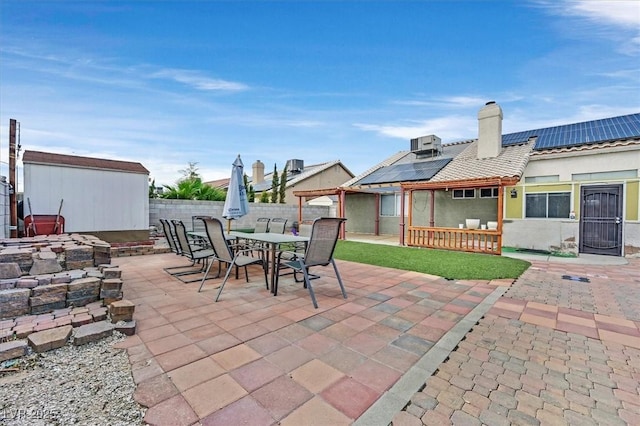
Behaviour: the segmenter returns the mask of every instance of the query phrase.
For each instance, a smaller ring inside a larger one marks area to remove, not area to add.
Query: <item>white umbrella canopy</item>
[[[230,220],[239,218],[247,214],[249,210],[249,205],[246,188],[244,182],[244,177],[243,164],[239,154],[233,164],[231,176],[223,209],[222,216],[228,220],[228,228],[230,228]]]

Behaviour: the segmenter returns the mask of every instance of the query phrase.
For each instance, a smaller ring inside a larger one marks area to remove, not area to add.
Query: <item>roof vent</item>
[[[415,153],[430,153],[434,154],[442,152],[442,146],[441,139],[434,135],[429,135],[417,138],[411,139],[411,151]]]
[[[289,159],[286,164],[286,168],[289,173],[300,173],[302,172],[304,168],[304,164],[303,160],[297,159]]]

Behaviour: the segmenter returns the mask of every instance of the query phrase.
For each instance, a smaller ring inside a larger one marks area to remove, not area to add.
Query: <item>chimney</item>
[[[253,175],[252,178],[252,185],[259,184],[263,182],[264,182],[264,163],[263,163],[259,160],[257,160],[252,166]]]
[[[500,106],[493,101],[486,103],[484,107],[479,111],[478,116],[479,128],[477,150],[477,158],[489,158],[496,157],[500,154],[502,147],[502,123],[503,115]]]

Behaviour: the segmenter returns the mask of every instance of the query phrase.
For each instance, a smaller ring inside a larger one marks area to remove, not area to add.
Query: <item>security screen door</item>
[[[622,256],[622,228],[623,224],[622,209],[622,185],[604,185],[602,186],[582,186],[581,191],[580,245],[579,250],[583,253]]]

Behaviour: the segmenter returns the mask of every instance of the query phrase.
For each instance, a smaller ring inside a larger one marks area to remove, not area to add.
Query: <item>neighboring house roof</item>
[[[224,189],[228,188],[229,184],[230,178],[223,178],[225,179],[221,179],[205,182],[203,183],[211,187]]]
[[[70,167],[87,168],[102,170],[108,170],[128,172],[132,173],[149,174],[149,172],[141,163],[94,158],[50,153],[37,151],[30,151],[28,150],[23,153],[22,159],[23,163],[66,166]]]
[[[504,177],[520,177],[524,171],[534,144],[533,142],[519,145],[514,145],[503,147],[501,152],[497,157],[477,159],[477,152],[478,142],[474,141],[461,153],[457,156],[431,179],[433,181],[444,181],[483,178]]]
[[[302,172],[298,173],[291,173],[287,170],[287,181],[286,188],[296,185],[296,184],[322,172],[336,165],[340,165],[349,175],[353,176],[353,174],[342,164],[340,160],[335,160],[329,162],[312,165],[305,165]],[[252,185],[255,192],[261,192],[272,189],[272,185],[273,173],[269,173],[264,175],[264,181],[256,184],[251,181],[248,183]],[[279,177],[282,178],[282,171],[279,171]]]

